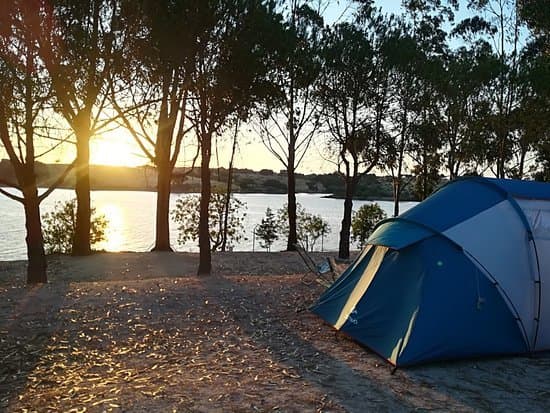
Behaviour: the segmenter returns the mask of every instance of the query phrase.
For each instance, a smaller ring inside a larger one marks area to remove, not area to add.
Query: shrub
[[[261,240],[260,245],[268,251],[270,251],[272,243],[279,238],[277,220],[275,215],[269,206],[266,210],[265,216],[257,227],[255,231],[256,235]]]
[[[300,203],[296,203],[296,214],[297,236],[299,242],[303,244],[304,249],[312,251],[318,239],[327,235],[330,231],[330,225],[321,216],[312,214],[306,211]],[[277,211],[277,218],[281,234],[287,237],[289,232],[288,217],[288,205],[286,204]]]
[[[75,198],[64,202],[56,202],[53,212],[45,213],[42,218],[43,224],[44,247],[47,254],[61,253],[62,254],[70,254],[72,251],[72,246],[76,230],[76,216],[77,202]],[[104,215],[96,215],[96,210],[91,208],[91,217],[90,242],[92,246],[100,242],[105,240],[105,230],[108,223]]]
[[[386,213],[385,213],[376,202],[372,204],[361,206],[354,215],[352,221],[352,238],[361,248],[364,247],[368,238],[374,229],[377,223],[387,217]]]
[[[189,241],[198,241],[199,235],[200,195],[187,195],[177,199],[175,208],[171,212],[172,219],[178,226],[178,244],[183,245]],[[211,250],[216,251],[222,246],[224,237],[223,228],[225,208],[227,196],[225,193],[212,193],[211,200],[209,206],[209,226],[211,245]],[[246,209],[246,204],[236,198],[230,197],[229,207],[226,244],[229,248],[235,243],[239,242],[244,237],[244,226],[243,222],[246,215],[243,209]]]

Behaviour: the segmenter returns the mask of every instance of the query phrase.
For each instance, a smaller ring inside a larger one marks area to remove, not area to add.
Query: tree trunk
[[[77,200],[77,209],[75,235],[73,242],[72,254],[78,256],[87,255],[91,254],[90,233],[91,208],[90,193],[89,161],[90,157],[89,142],[91,133],[90,128],[90,112],[87,110],[82,110],[78,115],[75,121],[76,146],[77,152],[76,156],[75,173],[76,179],[75,188]]]
[[[297,219],[296,212],[297,208],[296,195],[296,187],[294,166],[290,167],[290,165],[294,165],[294,153],[291,161],[289,156],[289,167],[287,171],[287,178],[288,200],[288,208],[289,230],[288,238],[287,243],[287,251],[296,251],[296,245],[298,241],[297,236]]]
[[[403,166],[405,147],[404,140],[405,128],[403,128],[403,135],[401,139],[399,156],[398,161],[398,166],[396,175],[393,179],[393,186],[394,208],[394,217],[397,217],[399,214],[399,205],[402,188],[403,170]]]
[[[232,149],[228,171],[227,186],[225,203],[224,208],[223,226],[222,239],[221,251],[226,251],[227,245],[227,241],[228,225],[230,205],[232,191],[233,173],[233,166],[237,143],[237,138],[238,126],[237,124],[235,131],[232,147]]]
[[[24,203],[26,234],[26,242],[28,262],[27,271],[27,284],[47,283],[47,265],[45,256],[43,238],[41,228],[41,222],[37,189],[36,185],[31,189],[25,190],[24,197],[25,201]]]
[[[522,147],[521,146],[520,164],[519,162],[518,174],[517,178],[519,179],[523,179],[524,175],[525,163],[525,159],[527,154],[527,150]]]
[[[393,183],[393,191],[394,205],[394,209],[393,216],[396,217],[399,215],[399,205],[401,188],[401,179],[399,176],[398,178],[394,178]]]
[[[152,251],[173,251],[170,245],[169,218],[169,205],[171,190],[171,169],[169,159],[159,159],[157,163],[158,176],[157,177],[157,194],[155,240],[155,245]]]
[[[350,255],[350,238],[353,203],[353,197],[355,190],[356,182],[357,178],[351,177],[346,177],[345,184],[344,212],[341,227],[339,243],[339,259],[348,259]]]
[[[201,195],[200,204],[199,227],[199,242],[200,258],[198,271],[198,275],[209,275],[211,272],[211,255],[209,229],[209,214],[208,212],[211,194],[210,170],[211,144],[211,134],[207,134],[201,137]]]

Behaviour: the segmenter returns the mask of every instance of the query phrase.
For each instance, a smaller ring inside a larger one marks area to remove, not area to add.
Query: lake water
[[[141,191],[91,191],[92,205],[98,212],[105,215],[109,223],[107,230],[107,242],[94,247],[110,251],[149,251],[154,244],[154,235],[156,200],[156,193]],[[0,260],[13,260],[26,259],[24,216],[22,205],[4,196],[0,196]],[[287,201],[287,195],[271,194],[238,194],[234,196],[246,204],[245,231],[245,239],[234,246],[234,250],[241,251],[261,250],[257,240],[253,236],[254,227],[260,223],[268,206],[274,211],[282,207]],[[338,237],[343,211],[343,200],[326,198],[318,194],[297,194],[297,201],[309,212],[321,216],[330,224],[331,232],[323,240],[323,250],[328,251],[338,250]],[[41,205],[42,214],[52,210],[56,202],[68,200],[75,197],[73,190],[57,189]],[[191,243],[181,246],[177,242],[177,232],[175,224],[171,223],[171,244],[176,251],[198,251],[198,244]],[[394,203],[387,201],[377,201],[388,216],[392,215]],[[281,250],[286,247],[286,241],[282,239],[274,243],[272,251]],[[416,204],[415,202],[402,202],[399,209],[403,212]],[[365,204],[372,203],[368,201],[354,201],[354,210]],[[175,206],[176,199],[181,195],[171,194],[171,209]],[[316,249],[321,249],[321,243],[319,239]]]

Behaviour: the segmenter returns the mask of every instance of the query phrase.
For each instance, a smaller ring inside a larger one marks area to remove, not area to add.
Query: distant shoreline
[[[144,192],[157,192],[157,188],[141,188],[119,187],[106,187],[94,186],[89,190],[94,191],[99,191]],[[356,196],[352,197],[354,201],[370,201],[374,202],[379,201],[393,202],[393,198],[384,196],[371,196],[367,197]],[[325,192],[307,192],[301,191],[296,193],[299,194],[318,195],[322,198],[342,200],[346,198],[343,196],[332,194],[328,194]],[[254,191],[243,191],[237,190],[232,192],[234,194],[257,194],[280,195],[286,195],[286,192],[274,192],[266,191],[262,192]],[[195,194],[200,192],[198,191],[189,191],[179,188],[175,188],[171,190],[171,194]],[[408,197],[406,198],[401,198],[399,202],[417,202],[417,200]],[[57,189],[74,190],[75,188],[71,186],[63,185],[57,187]],[[8,189],[13,188],[5,185],[0,185],[0,188]],[[40,186],[39,189],[47,189],[47,187]]]
[[[131,167],[96,165],[90,165],[90,185],[92,190],[117,191],[139,191],[156,192],[157,174],[155,167]],[[233,193],[245,193],[287,194],[288,178],[285,170],[275,171],[265,169],[258,171],[235,168],[233,172]],[[336,199],[344,199],[344,182],[338,173],[310,174],[295,173],[295,187],[296,193],[318,194]],[[389,176],[379,176],[372,174],[362,176],[356,188],[354,200],[393,200],[393,178]],[[199,167],[190,172],[185,168],[175,168],[172,177],[172,193],[193,193],[200,192],[201,180]],[[39,187],[45,187],[54,182],[65,170],[68,165],[36,163],[36,173]],[[213,191],[223,192],[227,186],[229,171],[225,168],[211,169],[212,179],[211,183]],[[11,163],[3,158],[0,162],[0,179],[6,182],[15,182],[16,180]],[[63,184],[58,188],[69,189],[74,189],[75,177],[72,171]],[[410,186],[403,187],[402,200],[414,200],[414,195]]]

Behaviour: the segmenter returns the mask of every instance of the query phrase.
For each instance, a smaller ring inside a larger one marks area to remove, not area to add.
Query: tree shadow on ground
[[[296,313],[296,309],[317,296],[321,288],[300,284],[300,275],[282,276],[219,276],[72,283],[29,288],[22,285],[0,285],[1,369],[6,369],[0,376],[0,409],[64,411],[75,408],[100,411],[121,408],[127,411],[165,411],[172,409],[197,412],[226,411],[339,411],[360,412],[373,410],[390,411],[434,410],[457,411],[488,410],[546,410],[548,391],[543,387],[548,377],[549,360],[517,358],[434,365],[399,371],[390,376],[391,368],[376,356],[347,339],[338,338],[326,325],[309,313]]]
[[[410,404],[398,395],[332,355],[319,349],[286,326],[283,320],[273,318],[268,310],[258,303],[257,297],[266,294],[261,289],[251,290],[231,280],[235,277],[224,277],[213,276],[204,279],[203,283],[210,298],[231,315],[241,325],[243,334],[248,334],[259,346],[267,348],[281,362],[292,368],[298,375],[334,400],[348,412],[361,412],[379,409],[383,411],[407,411],[414,410],[415,406]],[[279,300],[282,298],[274,295],[272,300]],[[389,366],[386,374],[391,375]]]
[[[488,358],[449,362],[441,362],[410,368],[401,373],[422,387],[429,388],[436,388],[439,393],[458,401],[476,411],[518,411],[529,412],[550,410],[549,388],[546,384],[550,378],[550,355],[546,353],[541,353],[532,357],[517,356]]]
[[[9,280],[2,279],[0,283],[0,410],[6,408],[26,386],[28,377],[48,348],[53,332],[57,329],[59,311],[63,305],[68,286],[67,284],[54,286],[47,284],[28,286],[20,279],[14,280],[11,276]]]

